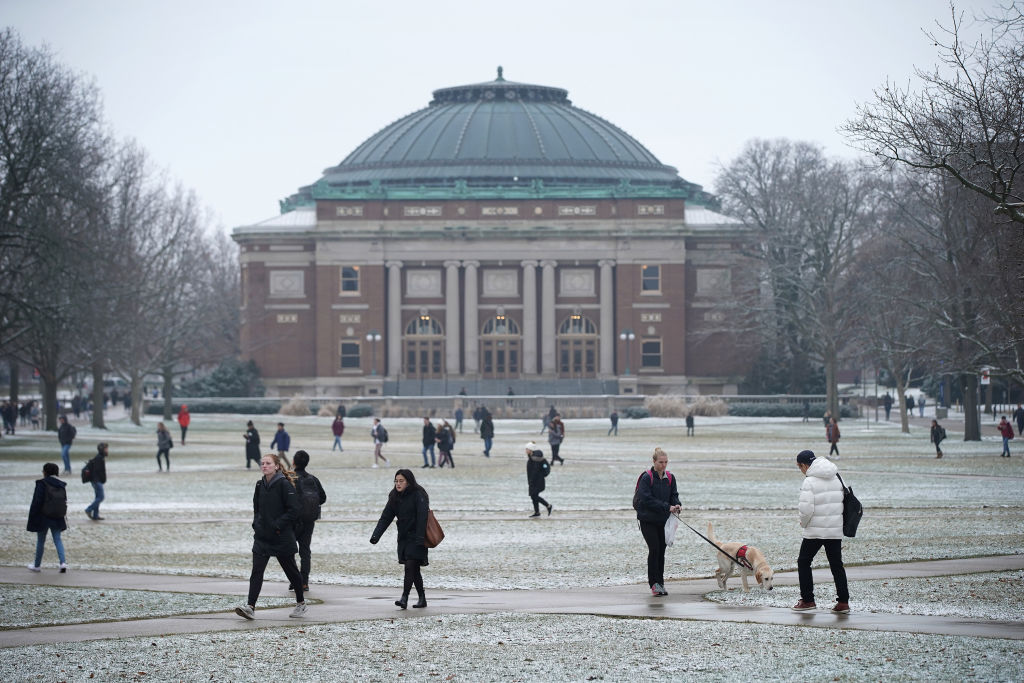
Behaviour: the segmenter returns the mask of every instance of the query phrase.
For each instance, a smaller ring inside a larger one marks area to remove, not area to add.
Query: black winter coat
[[[105,484],[107,480],[105,465],[105,461],[106,455],[99,451],[87,464],[91,464],[92,480],[100,483]]]
[[[376,543],[387,529],[393,520],[397,517],[397,548],[398,562],[403,564],[408,560],[417,560],[423,567],[428,565],[428,550],[425,544],[425,532],[428,509],[428,498],[423,492],[406,489],[386,505],[371,537],[371,543]]]
[[[252,428],[247,430],[245,434],[246,442],[245,446],[247,457],[257,460],[260,460],[260,438],[257,429]]]
[[[66,489],[66,483],[53,476],[48,476],[35,481],[35,488],[32,501],[30,505],[27,527],[27,531],[34,532],[40,532],[50,530],[63,531],[67,529],[65,517],[57,518],[50,518],[45,516],[41,510],[45,499],[45,486],[47,485]]]
[[[75,437],[75,428],[69,423],[66,420],[58,429],[58,440],[61,445],[71,445]]]
[[[494,437],[494,427],[493,422],[489,416],[483,418],[480,427],[480,437],[483,439]]]
[[[253,553],[271,556],[286,554],[295,555],[297,548],[294,526],[300,515],[299,501],[294,486],[282,473],[277,472],[268,484],[264,476],[260,478],[256,485],[253,498],[254,518],[252,525],[254,532]]]
[[[545,490],[545,470],[550,468],[541,451],[535,450],[529,455],[526,469],[527,473],[529,495],[534,496]]]
[[[422,429],[422,445],[428,447],[435,444],[437,433],[436,428],[431,424],[425,424]]]
[[[679,505],[680,501],[678,494],[676,478],[666,471],[665,477],[660,477],[653,467],[639,477],[637,489],[639,504],[637,511],[637,519],[643,522],[663,524],[668,520],[670,506]]]

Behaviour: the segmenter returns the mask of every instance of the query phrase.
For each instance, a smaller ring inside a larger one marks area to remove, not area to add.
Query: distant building
[[[243,305],[241,339],[244,353],[260,366],[269,392],[329,395],[452,394],[465,385],[471,394],[538,393],[734,393],[752,355],[738,343],[746,337],[729,329],[730,305],[754,287],[752,272],[738,256],[749,233],[739,222],[714,212],[714,199],[661,162],[639,142],[606,120],[572,105],[564,89],[504,81],[500,71],[495,81],[436,90],[428,106],[384,127],[316,181],[282,202],[282,215],[232,232],[241,250]]]

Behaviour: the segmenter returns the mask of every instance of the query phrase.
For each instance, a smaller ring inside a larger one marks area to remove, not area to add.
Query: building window
[[[653,339],[647,338],[642,340],[641,345],[641,368],[662,368],[662,343],[660,339]]]
[[[643,265],[641,268],[641,287],[642,293],[659,293],[661,290],[661,279],[660,266],[656,265]]]
[[[341,273],[340,293],[347,295],[359,294],[360,290],[360,271],[359,266],[341,266]]]
[[[359,341],[342,341],[340,349],[340,368],[343,370],[357,370],[361,368],[360,345]]]

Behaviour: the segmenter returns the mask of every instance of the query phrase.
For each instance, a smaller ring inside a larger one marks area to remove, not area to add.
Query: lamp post
[[[377,343],[383,338],[377,330],[371,330],[366,336],[366,340],[370,343],[371,347],[372,366],[371,375],[377,375],[376,354]]]
[[[636,336],[632,329],[627,328],[620,332],[619,338],[626,342],[626,362],[625,375],[630,375],[631,342],[635,339]]]

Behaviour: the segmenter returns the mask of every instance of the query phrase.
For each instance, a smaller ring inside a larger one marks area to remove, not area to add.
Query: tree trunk
[[[57,431],[57,389],[58,383],[56,377],[52,375],[46,375],[41,372],[40,377],[42,388],[43,409],[45,417],[45,431]]]
[[[978,411],[978,377],[976,373],[965,373],[962,377],[964,416],[964,441],[980,441],[980,417]]]
[[[942,380],[944,389],[943,392],[944,403],[943,407],[949,408],[952,404],[951,377],[949,374],[944,375]]]
[[[131,414],[130,419],[133,424],[141,426],[141,416],[143,400],[143,378],[139,373],[133,372],[131,375]]]
[[[166,421],[171,421],[173,417],[172,397],[173,393],[173,366],[164,366],[162,375],[163,377],[163,419]]]
[[[841,419],[841,413],[839,407],[837,381],[837,359],[835,349],[830,346],[826,351],[824,362],[827,398],[826,400],[827,408],[839,423]]]
[[[9,362],[10,382],[9,393],[9,400],[12,405],[18,405],[20,370],[20,366],[17,360],[11,359]]]
[[[987,414],[992,413],[993,399],[993,388],[994,384],[991,377],[988,385],[985,385],[985,413]]]
[[[100,429],[106,429],[104,418],[104,368],[101,362],[94,362],[91,367],[92,379],[93,384],[92,395],[93,408],[91,420],[91,426]]]
[[[906,380],[902,372],[893,373],[896,383],[896,389],[898,401],[897,406],[900,414],[901,432],[909,435],[909,422],[907,414],[906,389],[907,385]]]

